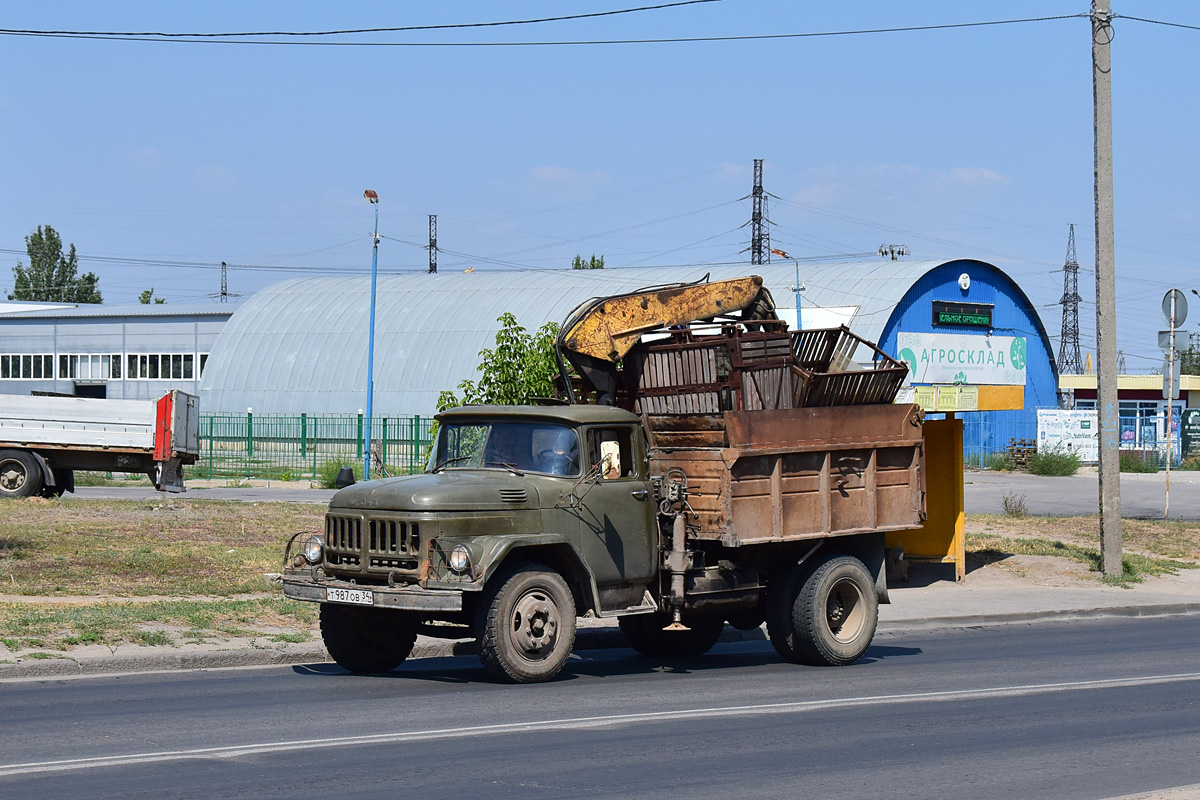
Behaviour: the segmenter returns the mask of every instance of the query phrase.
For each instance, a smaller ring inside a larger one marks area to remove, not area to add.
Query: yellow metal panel
[[[1020,410],[1025,407],[1024,394],[1025,387],[1021,385],[983,385],[978,387],[978,400],[976,410]]]
[[[625,355],[645,332],[658,328],[712,318],[741,311],[751,305],[762,291],[762,278],[757,275],[732,280],[670,288],[609,298],[600,303],[567,331],[563,341],[570,350],[603,360],[615,362]]]
[[[884,534],[887,547],[902,547],[907,560],[954,563],[956,568],[956,581],[963,582],[966,577],[964,540],[965,526],[963,470],[963,424],[961,419],[928,420],[924,423],[925,449],[927,519],[923,527]]]

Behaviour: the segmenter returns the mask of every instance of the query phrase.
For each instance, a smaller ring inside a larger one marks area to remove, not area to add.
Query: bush
[[[1029,516],[1029,511],[1025,495],[1019,495],[1014,492],[1009,492],[1002,497],[1002,506],[1006,516],[1017,518],[1023,518]]]
[[[1043,476],[1067,476],[1074,475],[1080,467],[1081,459],[1078,454],[1056,450],[1047,450],[1036,453],[1028,460],[1028,470],[1031,474]]]
[[[323,463],[317,471],[317,480],[321,488],[328,489],[335,489],[337,476],[342,467],[353,467],[355,482],[363,480],[363,466],[361,462],[354,463],[338,460],[331,460]]]
[[[991,453],[986,456],[983,465],[983,469],[994,471],[1012,471],[1015,465],[1012,456],[1007,453]]]
[[[1200,455],[1195,455],[1190,457],[1189,457],[1182,460],[1178,468],[1182,470],[1200,470]]]
[[[1157,473],[1159,470],[1156,457],[1147,458],[1144,453],[1122,451],[1119,455],[1119,466],[1120,472],[1127,473]]]

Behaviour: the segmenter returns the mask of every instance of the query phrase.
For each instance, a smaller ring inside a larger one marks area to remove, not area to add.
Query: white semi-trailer
[[[0,497],[26,497],[36,495],[57,495],[74,490],[74,470],[83,470],[147,474],[159,491],[184,492],[182,466],[195,463],[199,455],[199,428],[198,397],[174,389],[156,401],[104,399],[50,396],[0,396]]]

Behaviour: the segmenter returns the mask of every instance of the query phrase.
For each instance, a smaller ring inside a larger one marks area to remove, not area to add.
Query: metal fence
[[[990,456],[1006,454],[1014,442],[1029,442],[1032,447],[1037,437],[1037,422],[1021,412],[978,412],[962,414],[963,432],[964,465],[969,468],[982,469],[988,467]]]
[[[201,454],[198,462],[187,471],[190,476],[198,478],[265,478],[281,480],[317,479],[341,466],[363,465],[365,415],[259,415],[247,414],[202,414],[200,421]],[[372,475],[381,468],[386,475],[403,475],[423,471],[434,422],[432,417],[372,417]]]

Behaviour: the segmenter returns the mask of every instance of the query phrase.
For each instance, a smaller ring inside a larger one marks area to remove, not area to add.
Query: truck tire
[[[352,673],[380,673],[392,670],[404,661],[411,652],[416,640],[415,628],[403,613],[381,609],[338,605],[326,603],[320,606],[320,629],[326,649],[337,664]]]
[[[563,667],[573,648],[576,629],[576,610],[573,596],[562,576],[545,565],[530,562],[496,575],[485,591],[479,608],[480,656],[485,668],[497,680],[513,683],[534,683],[552,680]]]
[[[6,449],[0,451],[0,497],[11,498],[29,497],[40,493],[44,482],[41,469],[36,460],[31,454],[20,450]]]
[[[773,644],[782,657],[794,663],[818,666],[843,666],[856,662],[871,644],[877,625],[878,604],[873,581],[864,564],[856,558],[844,555],[832,555],[816,564],[804,565],[783,578],[781,584],[771,597],[768,608],[768,630]]]
[[[682,631],[663,630],[673,619],[670,613],[658,612],[657,613],[633,615],[620,617],[618,621],[619,627],[632,648],[643,655],[658,658],[678,658],[699,656],[707,652],[716,644],[724,629],[725,621],[718,615],[682,614],[681,621],[690,630]]]

